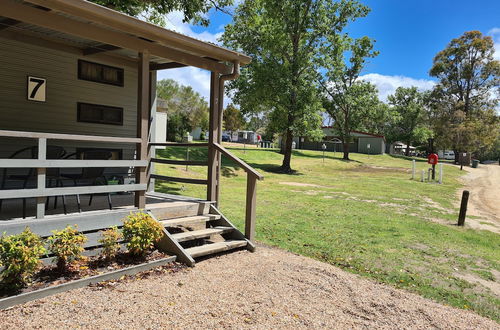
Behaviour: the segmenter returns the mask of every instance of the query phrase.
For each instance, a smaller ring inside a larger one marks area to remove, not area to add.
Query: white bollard
[[[442,184],[443,174],[443,163],[440,163],[439,166],[439,184]]]
[[[425,182],[424,181],[425,170],[422,170],[421,173],[421,182]]]
[[[416,179],[415,178],[416,170],[416,164],[415,160],[412,160],[412,180]]]

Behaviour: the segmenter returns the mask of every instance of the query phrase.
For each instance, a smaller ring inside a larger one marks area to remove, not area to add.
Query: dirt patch
[[[470,283],[477,284],[479,284],[491,290],[496,296],[500,298],[500,286],[498,274],[500,272],[496,271],[495,271],[497,276],[495,276],[495,281],[491,281],[484,279],[480,277],[476,274],[470,273],[463,274],[459,273],[452,274],[456,277],[466,281]]]
[[[355,167],[346,169],[345,171],[358,172],[379,173],[388,173],[392,172],[409,173],[411,172],[411,169],[402,168],[398,167],[387,167],[381,166],[365,165],[361,165]]]
[[[466,220],[466,225],[477,229],[489,230],[496,233],[500,233],[500,166],[497,164],[480,164],[478,168],[463,167],[469,173],[461,178],[465,185],[464,189],[460,189],[457,193],[457,198],[456,207],[459,207],[463,190],[468,190],[470,194],[467,213],[481,218],[477,219],[472,219],[468,217]]]

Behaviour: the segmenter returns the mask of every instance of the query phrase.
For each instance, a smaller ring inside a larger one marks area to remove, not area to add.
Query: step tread
[[[189,231],[181,233],[173,234],[172,237],[178,241],[179,242],[180,242],[202,238],[207,237],[218,234],[222,234],[233,230],[233,228],[232,227],[224,226],[217,226],[219,227],[210,228],[199,230]]]
[[[207,215],[202,215],[183,217],[176,218],[164,220],[160,220],[159,222],[165,227],[181,225],[192,223],[199,223],[220,219],[221,217],[220,215],[212,214],[205,214]]]
[[[198,246],[186,249],[186,252],[192,256],[193,258],[216,253],[226,251],[240,247],[244,247],[248,244],[246,240],[228,240],[226,241],[220,242]]]

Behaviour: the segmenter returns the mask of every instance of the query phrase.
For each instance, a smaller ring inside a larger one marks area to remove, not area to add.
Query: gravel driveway
[[[194,268],[166,274],[153,274],[148,278],[119,282],[114,286],[102,288],[84,288],[56,295],[0,312],[0,329],[33,328],[59,329],[64,328],[153,328],[165,327],[186,328],[289,328],[443,328],[500,329],[499,324],[470,312],[441,305],[415,295],[367,280],[324,263],[273,248],[259,246],[256,253],[242,251],[202,261]]]

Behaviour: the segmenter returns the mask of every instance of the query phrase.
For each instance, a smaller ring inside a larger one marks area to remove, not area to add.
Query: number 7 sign
[[[47,79],[30,76],[28,76],[27,87],[27,99],[30,100],[34,101],[45,102],[46,100],[46,80]]]

